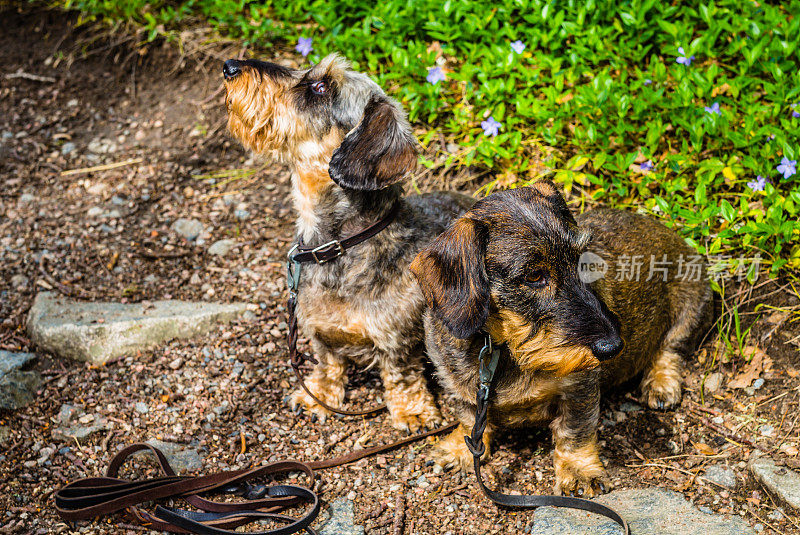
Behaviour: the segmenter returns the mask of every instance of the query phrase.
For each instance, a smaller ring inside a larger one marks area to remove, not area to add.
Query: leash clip
[[[493,348],[491,336],[487,334],[485,336],[485,342],[479,353],[479,389],[482,394],[484,403],[488,401],[491,384],[499,361],[500,349]],[[491,355],[487,363],[487,355]]]
[[[287,255],[287,285],[290,295],[295,296],[299,285],[301,269],[301,263],[294,259],[294,253],[299,248],[298,244],[295,244],[290,250]]]

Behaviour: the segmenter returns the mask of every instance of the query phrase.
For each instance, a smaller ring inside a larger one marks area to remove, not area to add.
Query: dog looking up
[[[440,423],[440,414],[423,376],[422,319],[425,301],[408,266],[418,251],[474,202],[471,198],[459,194],[437,193],[403,198],[399,183],[416,164],[418,145],[402,108],[365,75],[351,70],[344,59],[332,54],[310,69],[293,70],[267,62],[229,60],[223,65],[229,131],[249,149],[291,165],[292,196],[297,214],[297,238],[306,246],[322,245],[360,231],[386,216],[399,201],[400,211],[389,227],[332,262],[304,267],[299,290],[297,310],[300,330],[310,341],[319,363],[307,379],[307,386],[320,399],[334,408],[341,405],[345,396],[346,363],[351,361],[362,367],[379,366],[385,390],[385,399],[394,427],[411,430]],[[304,407],[324,420],[328,412],[301,388],[291,395],[292,407]]]
[[[663,409],[675,406],[681,398],[681,361],[711,317],[711,292],[702,267],[687,277],[680,269],[695,254],[679,236],[662,225],[642,216],[617,210],[597,209],[574,218],[553,183],[542,181],[532,187],[498,192],[480,201],[421,252],[411,265],[430,307],[425,315],[426,345],[442,385],[451,400],[462,426],[439,443],[440,462],[467,467],[473,460],[462,438],[474,424],[475,398],[478,386],[478,354],[488,334],[496,346],[504,344],[489,403],[486,447],[496,428],[548,424],[553,432],[556,492],[591,496],[611,486],[598,455],[597,430],[601,389],[611,389],[641,374],[642,400],[651,408]],[[606,275],[587,285],[579,274],[579,258],[606,264]],[[655,276],[645,267],[636,278],[623,269],[632,259],[649,267],[651,258],[660,263]]]

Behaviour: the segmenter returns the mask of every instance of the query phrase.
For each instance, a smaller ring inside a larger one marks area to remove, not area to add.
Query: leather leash
[[[492,501],[503,506],[521,508],[535,508],[547,506],[584,510],[607,517],[619,524],[624,535],[630,535],[630,528],[626,520],[614,510],[597,502],[586,499],[566,496],[544,495],[510,495],[501,493],[488,488],[484,483],[481,473],[481,458],[486,449],[483,438],[488,419],[488,410],[491,385],[499,360],[501,349],[492,347],[491,337],[485,333],[485,342],[479,354],[479,386],[476,398],[475,422],[470,435],[464,437],[467,446],[473,456],[474,468],[477,481],[484,494]]]
[[[348,249],[373,237],[389,226],[393,222],[400,210],[401,204],[398,200],[383,218],[358,233],[341,240],[333,240],[317,247],[305,247],[300,243],[296,244],[288,253],[287,273],[287,283],[289,294],[287,302],[287,316],[289,328],[288,341],[290,362],[294,373],[304,391],[321,406],[330,411],[344,416],[363,416],[382,411],[386,408],[385,404],[362,410],[349,410],[333,407],[319,398],[307,387],[300,368],[305,362],[319,363],[314,357],[298,351],[297,347],[298,329],[298,324],[296,312],[297,300],[297,293],[299,286],[302,264],[314,262],[319,265],[327,263],[345,254]]]
[[[320,513],[320,498],[313,490],[316,471],[345,465],[379,453],[386,452],[424,438],[455,429],[456,423],[410,436],[395,442],[349,453],[335,458],[306,463],[295,461],[280,461],[254,468],[226,471],[199,476],[177,476],[160,450],[148,444],[141,443],[126,447],[113,458],[104,477],[90,477],[75,481],[58,490],[54,495],[56,511],[64,521],[86,520],[122,512],[140,525],[156,530],[203,535],[235,535],[234,528],[259,520],[271,520],[285,525],[278,528],[264,531],[248,532],[257,535],[290,535],[301,532],[316,535],[316,531],[310,527]],[[119,469],[130,456],[142,449],[151,452],[156,457],[163,476],[135,481],[123,479],[118,476]],[[286,485],[267,485],[251,483],[253,479],[293,472],[301,472],[309,478],[308,486]],[[158,504],[152,514],[139,507],[146,502],[181,498],[201,511],[162,507]],[[237,502],[211,501],[200,494],[226,494],[246,498]],[[310,508],[301,516],[296,517],[283,514],[284,510],[302,505]]]

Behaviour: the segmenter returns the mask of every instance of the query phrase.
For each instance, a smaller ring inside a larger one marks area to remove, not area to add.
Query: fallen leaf
[[[568,102],[574,98],[574,95],[571,93],[567,93],[560,96],[556,99],[557,104],[561,105],[567,102]]]
[[[767,369],[771,364],[771,359],[759,348],[752,346],[748,346],[743,349],[744,354],[753,354],[750,360],[746,365],[743,371],[734,378],[728,385],[729,388],[745,388],[750,386],[753,381],[759,377],[763,370]]]
[[[725,93],[729,91],[731,87],[728,83],[724,83],[719,86],[713,88],[712,91],[712,98]]]
[[[781,324],[786,321],[789,317],[790,313],[788,310],[777,310],[769,314],[765,319],[764,317],[765,321],[771,324]]]
[[[716,450],[710,446],[704,443],[698,443],[692,442],[693,446],[703,455],[716,455]]]

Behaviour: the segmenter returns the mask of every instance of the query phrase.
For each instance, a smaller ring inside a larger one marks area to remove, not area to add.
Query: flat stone
[[[748,464],[750,471],[757,480],[763,484],[765,488],[787,504],[797,509],[800,509],[800,475],[796,472],[785,467],[779,466],[769,457],[753,454]]]
[[[180,444],[166,442],[155,439],[147,440],[146,443],[162,451],[173,469],[177,474],[198,472],[202,470],[203,466],[202,456],[198,450],[190,448]],[[145,451],[136,454],[153,458],[152,453]]]
[[[171,225],[171,229],[178,234],[191,241],[195,239],[203,232],[204,226],[200,221],[193,219],[180,218]]]
[[[707,467],[702,477],[727,489],[735,489],[737,484],[736,472],[732,469],[723,465],[713,465]]]
[[[6,426],[0,426],[0,445],[5,445],[9,440],[11,435],[11,431],[10,427]]]
[[[20,370],[28,363],[32,361],[36,358],[36,354],[20,352],[18,353],[0,350],[0,376],[4,375],[12,371]]]
[[[344,498],[337,498],[331,504],[329,509],[330,517],[320,531],[320,535],[364,535],[365,531],[363,526],[354,525],[354,505],[352,501]]]
[[[172,300],[133,304],[124,304],[104,302],[81,302],[68,299],[52,292],[38,293],[27,319],[27,331],[32,341],[42,350],[73,359],[95,363],[105,363],[110,359],[148,349],[175,338],[187,339],[207,333],[217,325],[227,323],[236,319],[252,319],[251,305],[244,303],[227,304],[200,302],[187,302]]]
[[[225,256],[236,244],[235,240],[229,239],[223,239],[216,242],[209,247],[208,252],[209,254],[217,256]]]
[[[709,514],[699,511],[679,493],[663,489],[652,488],[619,490],[597,498],[597,502],[610,506],[629,522],[632,534],[641,535],[752,535],[756,533],[745,520],[736,515],[724,515]],[[599,515],[577,510],[548,507],[542,507],[536,510],[530,532],[535,535],[555,535],[578,533],[582,535],[616,535],[622,532],[620,527],[614,522]]]
[[[33,371],[22,371],[23,367],[36,358],[36,354],[28,353],[16,353],[5,351],[0,351],[0,409],[15,410],[29,405],[34,399],[36,389],[41,385],[42,379],[40,373]]]

